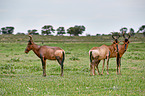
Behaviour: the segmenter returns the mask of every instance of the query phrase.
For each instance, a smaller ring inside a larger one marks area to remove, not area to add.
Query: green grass
[[[145,94],[145,56],[145,43],[130,43],[127,52],[123,55],[122,60],[122,64],[121,69],[122,75],[116,75],[116,63],[115,58],[111,58],[109,64],[109,76],[106,72],[106,67],[105,65],[104,75],[90,76],[89,65],[89,57],[88,53],[91,48],[95,46],[99,46],[103,44],[109,45],[112,43],[94,43],[96,42],[90,43],[62,43],[45,43],[45,45],[54,46],[58,46],[62,48],[66,51],[66,58],[64,64],[64,77],[60,77],[60,66],[57,61],[53,61],[47,60],[47,71],[46,69],[47,77],[42,77],[42,65],[40,60],[31,50],[28,55],[24,53],[25,47],[26,49],[27,42],[22,43],[0,43],[0,95],[5,96],[12,96],[16,95],[19,96],[26,95],[35,96],[60,95],[64,96],[65,95],[73,95],[79,96],[77,95],[105,96],[112,96],[116,95],[123,96],[144,96]],[[102,60],[99,66],[100,72],[102,67]],[[43,44],[37,42],[38,46]]]

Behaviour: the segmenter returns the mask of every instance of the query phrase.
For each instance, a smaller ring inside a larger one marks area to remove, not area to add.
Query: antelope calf
[[[37,45],[33,42],[32,37],[33,36],[29,35],[30,39],[27,46],[25,50],[25,53],[28,53],[30,50],[34,50],[32,51],[41,59],[43,72],[43,76],[46,76],[46,59],[53,60],[57,60],[61,67],[61,76],[63,76],[63,63],[65,59],[65,51],[62,49],[58,47],[43,46],[41,46]]]
[[[103,45],[99,47],[94,47],[89,51],[90,59],[90,75],[92,75],[92,71],[94,76],[95,74],[95,66],[96,66],[98,74],[100,75],[99,71],[98,66],[101,60],[103,60],[103,63],[102,70],[101,74],[103,74],[104,67],[105,61],[106,58],[107,60],[107,74],[109,74],[108,70],[109,58],[111,57],[115,57],[116,55],[117,50],[118,50],[116,46],[118,46],[118,38],[121,36],[119,36],[115,39],[113,35],[112,37],[114,40],[113,44],[109,46],[105,45]]]

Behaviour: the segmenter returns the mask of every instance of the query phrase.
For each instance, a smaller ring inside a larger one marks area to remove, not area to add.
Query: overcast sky
[[[76,25],[84,25],[86,28],[86,32],[85,30],[84,35],[89,34],[93,35],[98,34],[107,34],[113,31],[119,31],[122,27],[133,28],[136,32],[140,26],[144,24],[145,24],[145,0],[0,0],[0,28],[7,26],[11,26],[15,27],[14,33],[20,32],[27,33],[27,30],[37,29],[40,34],[41,32],[41,28],[45,25],[51,25],[56,29],[61,26],[66,28],[67,29]]]

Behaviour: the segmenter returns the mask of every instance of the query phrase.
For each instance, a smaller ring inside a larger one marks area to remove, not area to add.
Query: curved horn
[[[120,32],[117,37],[117,40],[120,36]]]
[[[112,37],[115,41],[114,35],[112,35]]]
[[[30,35],[29,34],[30,40],[32,40],[32,36]]]
[[[128,33],[129,37],[128,35],[128,40],[131,36],[130,33]]]
[[[27,34],[29,35],[34,32],[32,32],[32,31]]]
[[[125,32],[123,30],[123,36],[125,39]]]
[[[29,34],[34,33],[32,31],[28,33],[28,34],[30,38],[30,40],[32,40],[32,36]]]

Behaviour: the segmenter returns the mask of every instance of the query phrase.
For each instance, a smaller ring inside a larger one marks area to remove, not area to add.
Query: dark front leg
[[[120,53],[116,52],[116,57],[117,69],[117,75],[119,75],[118,71],[119,63],[119,54]]]
[[[117,60],[117,75],[121,75],[121,59],[120,56]],[[118,67],[119,69],[119,74],[118,71]]]
[[[109,76],[109,71],[108,73],[109,69],[108,70],[109,62],[109,56],[107,59],[107,73]]]
[[[121,76],[121,58],[119,58],[119,73]]]
[[[115,74],[119,75],[118,72],[118,64],[117,66],[117,73]]]
[[[43,56],[41,59],[43,72],[43,76],[46,77],[46,60]]]

